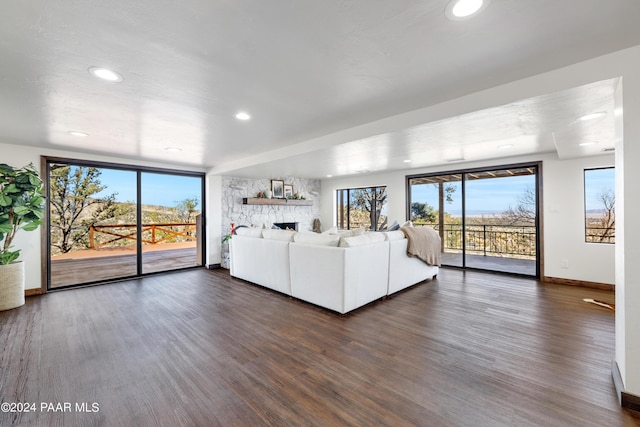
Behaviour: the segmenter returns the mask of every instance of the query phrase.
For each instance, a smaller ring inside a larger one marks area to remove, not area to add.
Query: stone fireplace
[[[298,222],[275,222],[274,225],[282,229],[287,230],[291,230],[298,231]]]

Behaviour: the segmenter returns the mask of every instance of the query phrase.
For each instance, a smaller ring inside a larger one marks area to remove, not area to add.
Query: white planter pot
[[[21,260],[7,265],[0,265],[0,311],[16,308],[25,304],[25,277],[24,264]]]

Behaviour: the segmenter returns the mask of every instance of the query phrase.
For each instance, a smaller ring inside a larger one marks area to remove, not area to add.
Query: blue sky
[[[603,209],[603,203],[599,200],[599,196],[604,189],[610,189],[611,191],[615,191],[615,168],[606,168],[604,169],[595,169],[585,170],[584,178],[585,180],[585,204],[586,210],[594,210]]]
[[[466,209],[468,214],[483,214],[500,213],[506,210],[511,206],[515,207],[518,203],[518,198],[524,194],[527,187],[535,188],[535,175],[513,177],[470,180],[466,182]],[[438,189],[436,185],[429,184],[412,187],[412,202],[425,202],[438,209]],[[461,196],[461,182],[451,184],[456,185],[456,190],[453,194],[453,203],[446,203],[446,211],[452,214],[460,214],[462,205]]]
[[[199,202],[201,193],[200,189],[201,179],[197,177],[192,177],[142,172],[142,204],[173,207],[187,198],[196,198]],[[131,201],[136,201],[136,172],[101,168],[102,173],[99,179],[107,188],[96,196],[101,197],[107,196],[113,193],[117,193],[116,200],[120,202]],[[197,209],[201,209],[199,203]]]
[[[534,175],[513,177],[474,180],[466,181],[467,198],[465,203],[468,214],[481,214],[500,213],[518,204],[518,199],[525,191],[527,187],[534,188],[535,180]],[[613,167],[603,169],[594,169],[585,171],[585,204],[587,210],[595,210],[603,208],[602,202],[598,199],[604,188],[615,191],[615,171]],[[421,185],[412,187],[412,201],[426,202],[437,209],[438,201],[438,188],[433,185]],[[461,214],[461,183],[453,183],[457,189],[453,194],[453,203],[447,203],[446,211],[452,214]]]

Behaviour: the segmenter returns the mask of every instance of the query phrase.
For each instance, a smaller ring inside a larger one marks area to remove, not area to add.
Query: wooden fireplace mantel
[[[310,200],[290,199],[281,199],[255,198],[243,198],[243,205],[270,205],[293,206],[312,206],[314,201]]]

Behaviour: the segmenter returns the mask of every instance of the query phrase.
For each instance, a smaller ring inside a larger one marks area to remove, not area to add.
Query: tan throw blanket
[[[440,236],[438,234],[433,228],[426,226],[422,227],[401,227],[401,229],[407,238],[408,239],[407,254],[409,256],[418,258],[430,265],[439,267],[441,264],[440,260],[441,242]]]

